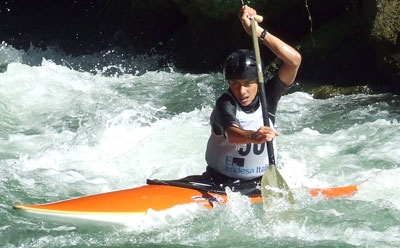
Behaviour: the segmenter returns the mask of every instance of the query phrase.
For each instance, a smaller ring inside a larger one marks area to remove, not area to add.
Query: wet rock
[[[333,97],[340,95],[362,94],[371,94],[373,91],[367,86],[359,86],[343,87],[339,87],[331,85],[324,85],[311,90],[310,91],[309,93],[313,95],[314,98],[319,99],[325,99]]]

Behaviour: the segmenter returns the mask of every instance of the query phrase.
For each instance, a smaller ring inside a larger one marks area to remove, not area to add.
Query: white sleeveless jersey
[[[251,143],[242,145],[233,144],[228,142],[224,135],[216,135],[213,131],[207,144],[206,160],[209,166],[221,174],[234,178],[249,180],[262,176],[269,164],[267,147],[266,143],[260,144],[255,144]],[[263,125],[262,110],[261,105],[254,113],[246,113],[238,106],[236,110],[236,115],[239,125],[242,129],[256,131]],[[273,128],[273,123],[270,119],[271,128]]]

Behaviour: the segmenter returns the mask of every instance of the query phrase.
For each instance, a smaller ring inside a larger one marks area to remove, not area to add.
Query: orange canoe
[[[188,187],[183,186],[187,183],[182,183],[177,180],[163,182],[178,182],[174,185],[170,185],[162,183],[163,181],[156,180],[156,184],[149,184],[138,187],[76,198],[51,203],[36,205],[28,205],[18,204],[12,208],[23,211],[26,214],[37,216],[45,216],[66,219],[77,219],[107,222],[116,222],[120,223],[125,221],[130,217],[146,215],[149,210],[159,211],[166,210],[179,205],[188,204],[199,204],[207,208],[211,208],[216,204],[224,205],[228,202],[227,195],[222,192],[208,191],[196,184]],[[314,188],[309,190],[310,195],[314,197],[320,195],[330,198],[350,196],[358,191],[358,185],[351,185],[344,187],[322,188]],[[260,195],[248,195],[252,203],[261,203],[262,199]]]

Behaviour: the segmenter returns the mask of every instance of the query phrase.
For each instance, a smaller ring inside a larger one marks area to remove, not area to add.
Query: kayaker
[[[264,126],[258,93],[257,72],[255,57],[253,50],[242,49],[235,51],[226,58],[223,75],[230,88],[217,99],[215,107],[211,114],[210,121],[212,130],[207,145],[206,156],[207,167],[202,176],[205,181],[210,182],[214,185],[228,185],[245,183],[256,186],[260,182],[261,178],[269,163],[265,141],[273,141],[279,134],[273,127],[278,102],[283,94],[287,91],[294,81],[301,62],[301,55],[293,48],[257,24],[257,34],[261,45],[265,45],[278,57],[283,61],[276,74],[265,77],[266,96],[271,127]],[[245,5],[240,9],[239,18],[245,31],[251,36],[251,19],[257,14],[255,10]]]

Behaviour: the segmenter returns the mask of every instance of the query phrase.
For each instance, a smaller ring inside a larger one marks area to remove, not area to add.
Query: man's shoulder
[[[219,106],[224,105],[222,106],[231,105],[236,105],[234,97],[227,89],[226,91],[222,93],[219,97],[216,102],[216,105]]]
[[[278,76],[274,74],[271,74],[265,77],[265,81],[266,87],[269,87],[274,88],[279,90],[277,91],[287,91],[290,87],[283,83]]]

